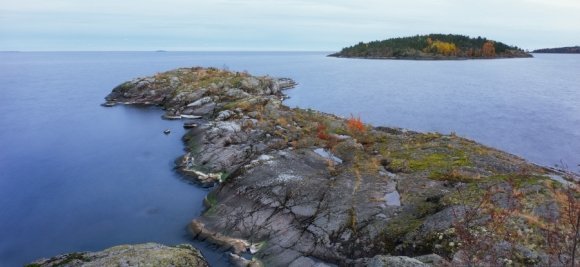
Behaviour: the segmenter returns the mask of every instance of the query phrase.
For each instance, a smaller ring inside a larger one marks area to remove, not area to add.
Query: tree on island
[[[373,58],[412,58],[419,59],[423,58],[432,59],[459,58],[499,58],[522,57],[530,57],[532,56],[516,46],[510,46],[503,43],[480,37],[472,38],[463,35],[445,34],[431,34],[427,35],[418,35],[410,37],[394,38],[388,39],[381,41],[374,41],[366,43],[362,42],[350,47],[344,48],[339,52],[329,56],[344,57]]]

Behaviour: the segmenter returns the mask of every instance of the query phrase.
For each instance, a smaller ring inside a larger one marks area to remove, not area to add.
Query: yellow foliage
[[[455,44],[454,43],[444,42],[436,40],[437,41],[433,41],[429,48],[433,51],[434,49],[437,53],[449,56],[450,55],[454,55],[456,54],[458,50]]]

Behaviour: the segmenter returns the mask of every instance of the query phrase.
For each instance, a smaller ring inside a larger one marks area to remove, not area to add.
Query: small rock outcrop
[[[447,262],[463,262],[469,264],[498,264],[497,259],[520,264],[546,264],[570,254],[563,249],[562,255],[547,254],[546,231],[558,226],[566,211],[566,203],[577,201],[572,186],[563,186],[552,178],[569,174],[528,163],[523,159],[454,135],[415,132],[396,128],[375,127],[366,125],[356,118],[343,118],[315,111],[283,106],[283,90],[296,85],[291,79],[251,76],[247,73],[231,72],[216,69],[190,68],[176,70],[125,83],[117,87],[106,99],[111,105],[115,103],[149,104],[162,106],[166,117],[200,116],[187,118],[188,122],[197,124],[183,138],[188,152],[177,161],[178,169],[187,176],[205,186],[215,186],[205,199],[206,212],[191,222],[190,229],[196,238],[214,243],[231,252],[230,259],[238,265],[255,266],[315,266],[334,265],[363,266],[369,264],[442,265]],[[251,253],[252,261],[240,256]],[[566,232],[573,228],[564,227],[557,231]],[[395,256],[421,257],[415,259]]]
[[[379,255],[374,257],[368,262],[367,266],[370,267],[428,267],[430,266],[416,259],[411,258],[404,256],[385,256]]]
[[[209,266],[199,251],[188,244],[170,247],[154,243],[147,243],[145,244],[116,246],[99,252],[80,252],[61,255],[46,259],[38,260],[28,265],[30,267],[55,267],[59,266],[78,267],[102,267],[131,266],[172,267],[176,266],[185,267],[205,267]]]

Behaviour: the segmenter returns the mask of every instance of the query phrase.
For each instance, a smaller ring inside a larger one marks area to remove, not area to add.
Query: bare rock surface
[[[374,256],[369,262],[367,266],[370,267],[427,267],[430,266],[416,259],[411,258],[404,256]]]
[[[457,136],[434,133],[419,133],[407,130],[366,125],[355,118],[346,119],[316,111],[285,107],[282,103],[282,90],[296,85],[291,79],[251,76],[247,73],[231,72],[215,69],[192,68],[171,71],[121,84],[106,98],[109,106],[116,103],[153,104],[163,106],[168,117],[194,114],[202,117],[194,121],[199,125],[184,135],[187,153],[176,162],[179,170],[205,186],[216,186],[205,199],[206,210],[203,215],[193,220],[190,227],[195,237],[218,245],[232,252],[231,260],[237,265],[292,266],[366,266],[426,266],[419,260],[405,257],[428,255],[421,258],[433,266],[466,258],[473,260],[486,248],[501,245],[522,253],[500,256],[521,264],[545,264],[556,255],[540,257],[547,249],[542,232],[550,222],[559,220],[565,207],[564,194],[566,188],[549,176],[569,174],[531,164],[520,158]],[[488,233],[493,231],[518,232],[517,238]],[[479,242],[466,243],[464,239],[477,234]],[[251,262],[240,256],[245,253],[253,253]],[[503,214],[501,227],[497,226],[498,214]]]

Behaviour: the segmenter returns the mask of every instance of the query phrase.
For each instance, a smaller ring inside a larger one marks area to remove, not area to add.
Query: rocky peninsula
[[[578,229],[575,219],[580,217],[579,192],[573,174],[531,164],[518,157],[452,134],[420,133],[402,129],[370,126],[355,117],[345,118],[308,109],[290,108],[283,104],[283,90],[293,88],[296,84],[292,79],[254,76],[247,73],[197,67],[183,68],[129,81],[118,86],[107,96],[105,106],[120,104],[157,105],[165,110],[164,119],[182,119],[186,127],[191,128],[183,138],[187,152],[176,161],[178,170],[201,185],[214,187],[205,199],[206,211],[189,225],[193,237],[216,244],[226,250],[235,266],[377,266],[518,265],[574,264],[577,260]]]

